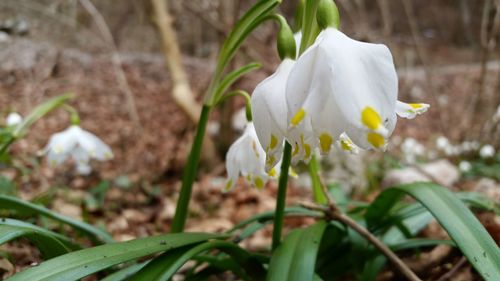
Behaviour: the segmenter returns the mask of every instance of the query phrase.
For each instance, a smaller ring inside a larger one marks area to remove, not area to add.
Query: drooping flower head
[[[270,177],[274,177],[278,174],[275,169],[271,169],[269,173],[266,172],[264,168],[266,156],[265,157],[265,152],[259,143],[253,122],[248,122],[248,123],[242,135],[232,144],[227,153],[226,158],[226,166],[228,177],[225,188],[226,190],[230,190],[236,183],[240,175],[244,176],[251,183],[258,188],[264,187],[265,183]]]
[[[353,150],[355,145],[365,149],[385,149],[387,139],[395,128],[396,114],[406,118],[412,118],[428,109],[428,104],[408,104],[397,101],[398,81],[391,53],[385,45],[366,43],[354,40],[334,28],[326,28],[319,35],[314,44],[301,55],[291,71],[287,81],[286,92],[290,141],[307,157],[308,152],[317,147],[324,154],[329,152],[333,143],[340,140],[341,146]]]
[[[61,132],[53,134],[44,150],[50,165],[55,166],[61,164],[69,158],[72,158],[76,164],[77,172],[81,174],[89,174],[91,170],[89,163],[91,158],[101,161],[112,159],[113,155],[109,146],[107,145],[95,135],[83,129],[76,125],[72,125],[67,129]]]

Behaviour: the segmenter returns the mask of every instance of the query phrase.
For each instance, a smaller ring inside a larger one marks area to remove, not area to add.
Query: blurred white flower
[[[248,122],[244,132],[230,147],[226,156],[226,166],[228,177],[225,187],[226,190],[230,190],[236,183],[240,175],[244,176],[251,183],[258,188],[264,187],[266,181],[271,177],[276,177],[278,173],[273,167],[268,174],[264,169],[266,157],[265,152],[261,146],[257,137],[254,126],[252,122]]]
[[[365,149],[385,149],[387,139],[394,129],[396,122],[396,114],[402,117],[411,118],[427,110],[428,104],[408,104],[397,101],[398,81],[391,53],[385,45],[365,43],[351,39],[341,32],[333,28],[327,28],[320,33],[314,44],[301,55],[293,67],[287,80],[286,93],[288,123],[290,127],[286,137],[294,147],[294,156],[299,155],[300,160],[308,161],[313,151],[318,147],[322,154],[328,153],[335,142],[344,134],[356,145]]]
[[[497,109],[493,117],[493,122],[499,122],[500,120],[500,104],[497,108]]]
[[[442,136],[439,136],[436,140],[436,147],[439,149],[444,151],[447,148],[451,146],[449,141],[446,137]]]
[[[469,161],[462,160],[461,162],[460,160],[459,166],[459,170],[463,173],[465,173],[471,170],[472,166]]]
[[[408,163],[415,163],[417,159],[417,157],[423,155],[425,151],[425,149],[423,145],[419,143],[416,139],[412,138],[406,138],[402,144],[401,147],[401,151],[403,152],[405,159]]]
[[[50,165],[54,166],[59,165],[69,158],[71,157],[76,163],[77,172],[83,174],[89,174],[91,170],[89,165],[90,159],[95,159],[101,161],[112,159],[113,155],[109,146],[93,134],[80,128],[78,125],[73,125],[61,132],[53,134],[44,150]]]
[[[485,145],[480,149],[479,154],[481,158],[489,158],[494,156],[495,154],[495,150],[493,146],[491,145]]]
[[[23,121],[23,119],[21,115],[15,112],[13,112],[9,114],[6,119],[6,125],[9,126],[15,126],[19,124]]]
[[[86,163],[77,163],[76,166],[76,172],[81,175],[89,175],[91,173],[92,169],[90,165]]]

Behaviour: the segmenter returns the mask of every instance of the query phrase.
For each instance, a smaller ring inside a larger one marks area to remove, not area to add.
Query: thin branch
[[[80,3],[91,16],[94,20],[100,32],[111,49],[112,55],[111,59],[116,78],[120,89],[125,95],[127,105],[129,114],[132,121],[133,121],[137,128],[142,129],[141,124],[134,97],[129,85],[122,66],[122,61],[113,37],[108,26],[105,21],[103,17],[93,4],[88,0],[79,0]]]
[[[440,277],[437,281],[445,281],[450,279],[465,263],[466,265],[467,259],[464,257],[462,257],[453,267],[445,274]]]
[[[173,86],[172,95],[174,100],[193,123],[198,125],[200,113],[202,109],[200,104],[196,101],[191,88],[184,68],[182,62],[182,58],[175,31],[172,26],[172,17],[170,16],[166,0],[151,0],[153,11],[153,20],[159,32],[162,42],[162,46],[165,59],[168,69],[170,73]],[[204,160],[213,165],[218,161],[215,145],[209,135],[204,135],[203,148],[202,156]]]
[[[175,101],[194,123],[196,124],[201,111],[201,107],[195,100],[185,71],[182,64],[182,60],[177,38],[172,26],[172,19],[168,11],[167,0],[151,0],[153,8],[153,20],[159,32],[162,42],[163,51],[169,71],[171,75],[173,87],[172,94]]]

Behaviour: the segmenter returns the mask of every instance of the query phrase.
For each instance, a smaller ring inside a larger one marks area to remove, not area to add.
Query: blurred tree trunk
[[[197,124],[201,109],[201,105],[196,102],[192,91],[184,68],[182,62],[182,58],[178,43],[177,37],[172,26],[172,19],[169,13],[166,0],[151,0],[153,11],[153,21],[158,29],[162,44],[162,48],[165,58],[167,66],[171,76],[172,86],[172,95],[174,100],[185,113],[193,123]],[[213,164],[217,162],[217,156],[215,150],[214,144],[209,137],[205,135],[203,150],[202,154],[203,160]]]

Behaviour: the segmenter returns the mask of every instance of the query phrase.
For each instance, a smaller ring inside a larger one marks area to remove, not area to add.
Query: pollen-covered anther
[[[254,178],[254,183],[256,187],[260,189],[264,187],[264,182],[262,178],[257,176],[255,177]]]
[[[326,154],[330,151],[332,143],[333,143],[333,139],[331,135],[327,133],[322,133],[319,137],[320,146],[320,150],[322,154]]]

